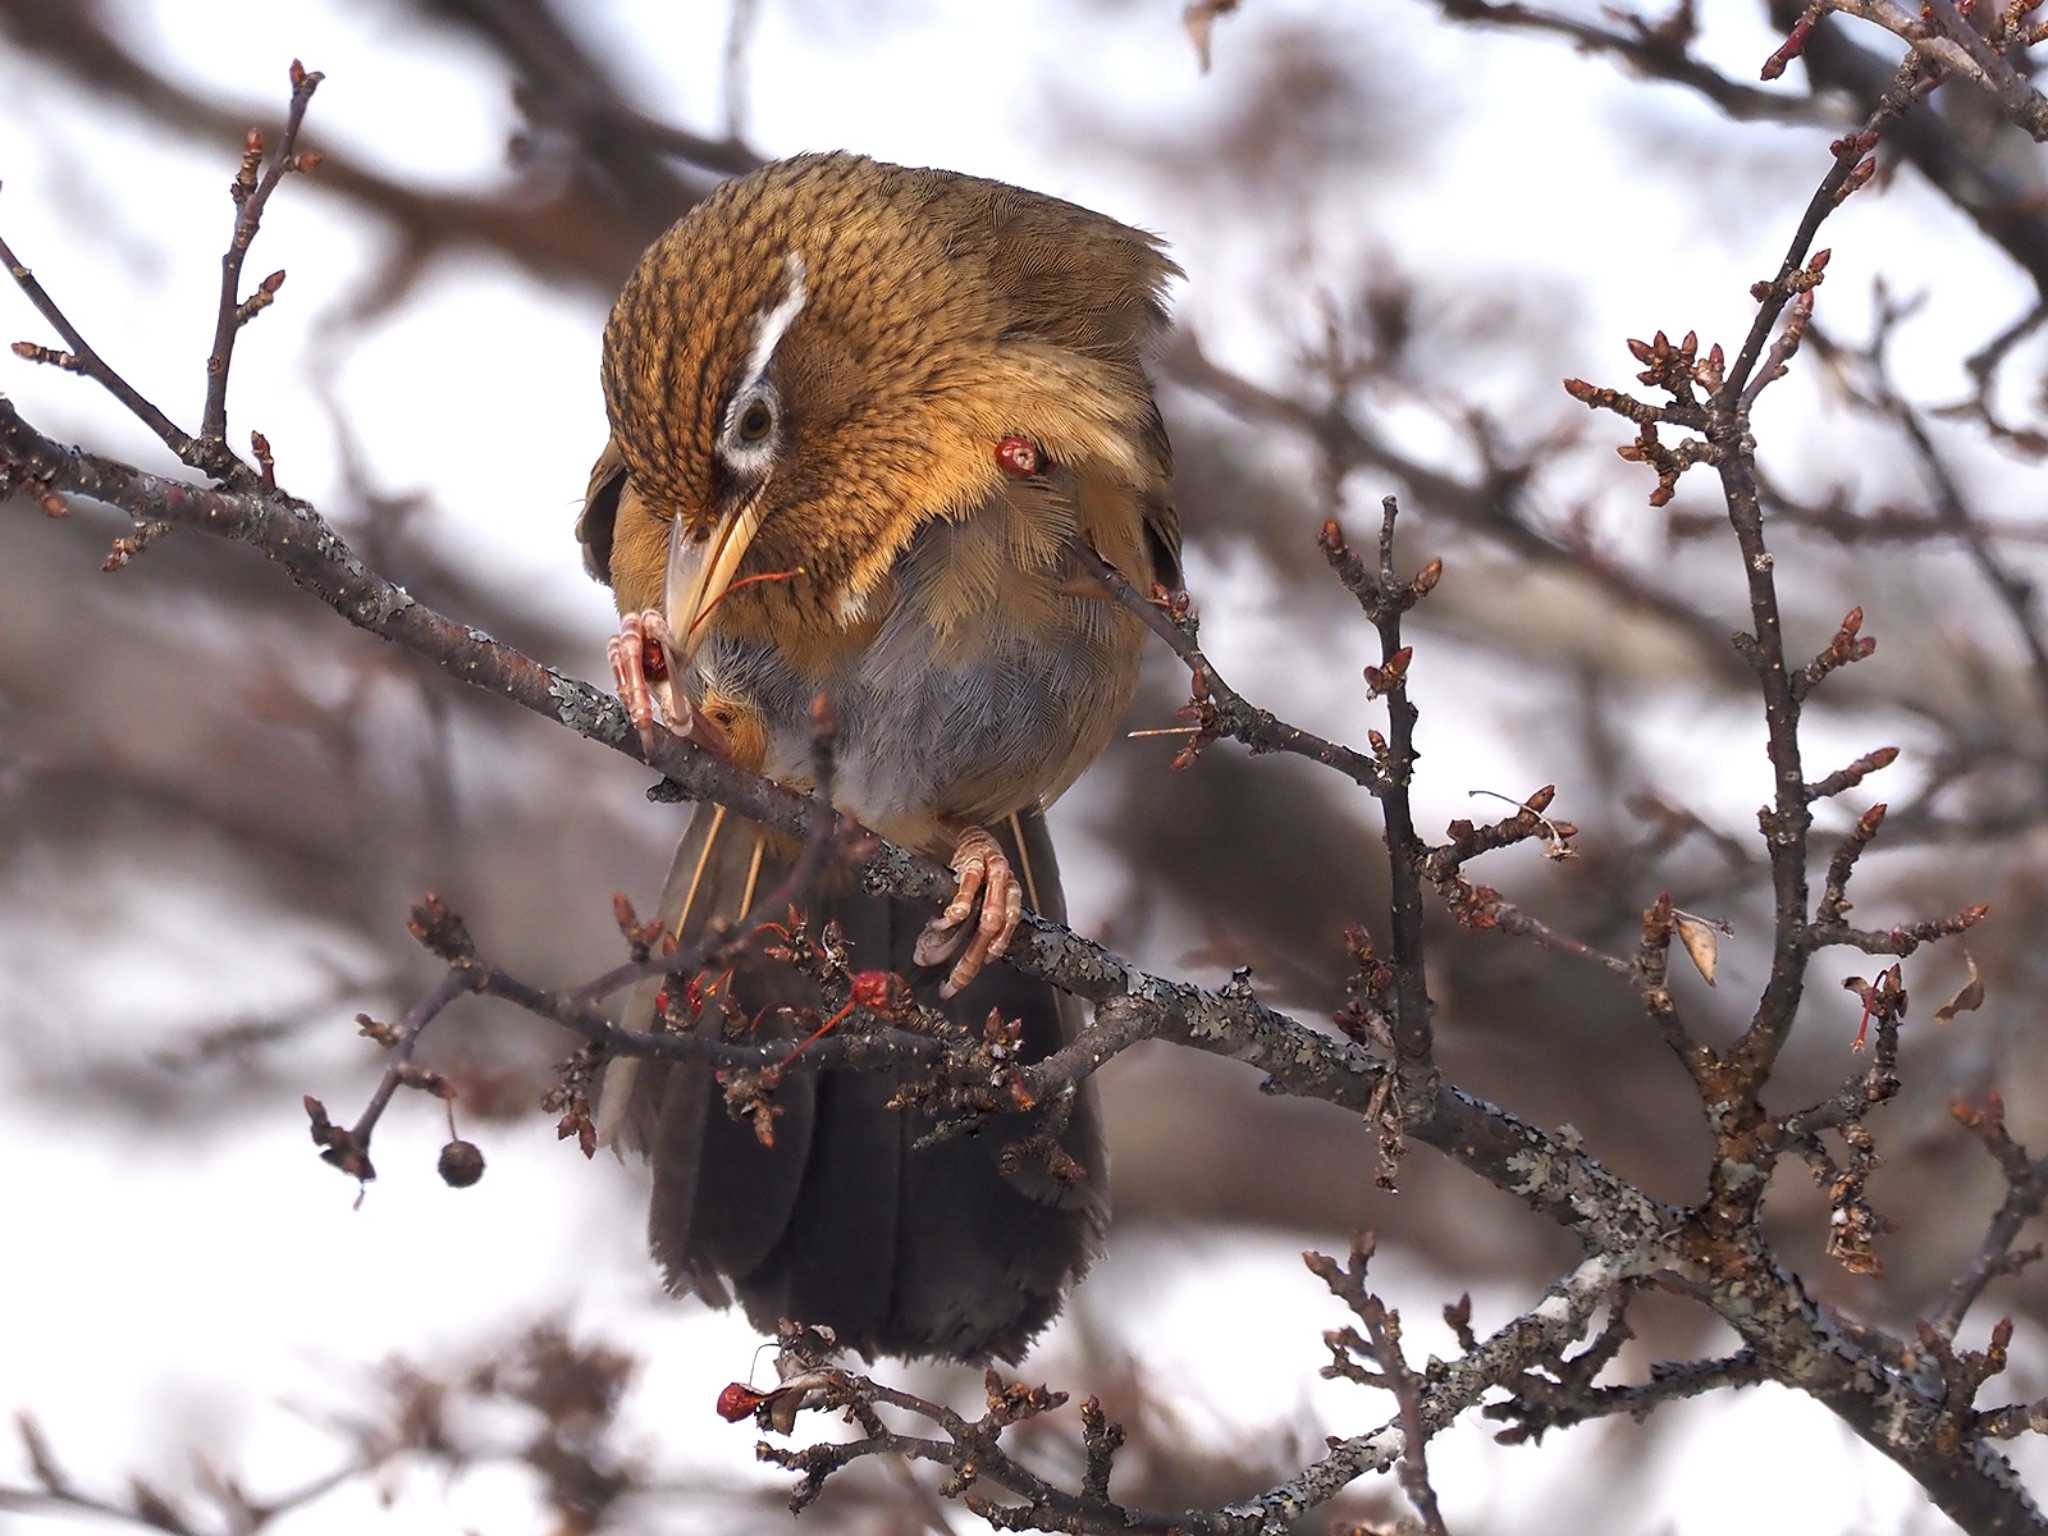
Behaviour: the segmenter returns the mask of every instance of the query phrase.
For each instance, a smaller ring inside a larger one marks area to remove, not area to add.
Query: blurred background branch
[[[1842,16],[1819,21],[1777,83],[1747,84],[1805,14],[1798,4],[1636,16],[1591,7],[1424,4],[1344,18],[1281,2],[1218,9],[1202,78],[1171,6],[1073,0],[1031,20],[964,21],[910,0],[843,8],[770,0],[686,21],[623,7],[397,3],[191,28],[151,4],[0,5],[24,92],[4,119],[9,236],[174,417],[196,419],[212,252],[181,250],[252,123],[274,138],[283,120],[254,88],[297,50],[330,69],[311,140],[326,157],[266,238],[294,277],[236,362],[237,412],[276,444],[278,474],[424,601],[587,676],[608,625],[601,596],[577,586],[566,528],[596,434],[595,341],[605,304],[644,243],[721,177],[793,149],[835,144],[1008,176],[1161,228],[1195,276],[1166,369],[1193,565],[1221,666],[1251,697],[1339,741],[1359,735],[1356,620],[1305,534],[1395,488],[1456,577],[1414,619],[1431,714],[1417,815],[1426,829],[1462,815],[1465,789],[1557,783],[1579,858],[1495,853],[1514,907],[1606,953],[1633,955],[1654,894],[1729,923],[1717,985],[1674,979],[1695,1034],[1725,1044],[1764,977],[1753,675],[1725,642],[1744,606],[1714,498],[1685,481],[1657,524],[1641,512],[1642,482],[1554,379],[1604,369],[1616,340],[1677,309],[1732,338],[1745,283],[1772,271],[1829,143],[1867,116],[1898,65],[1898,40]],[[353,1453],[333,1435],[278,1431],[268,1397],[307,1398],[299,1339],[330,1339],[317,1391],[386,1418],[368,1363],[404,1348],[435,1381],[466,1372],[450,1317],[479,1359],[571,1295],[590,1334],[649,1363],[617,1400],[626,1438],[742,1374],[743,1335],[653,1304],[629,1191],[547,1151],[536,1116],[560,1037],[476,1005],[433,1045],[494,1174],[460,1197],[430,1178],[434,1129],[348,1227],[298,1160],[307,1082],[366,1088],[382,1065],[335,1021],[404,1011],[436,975],[400,932],[407,902],[431,884],[537,974],[581,976],[617,942],[605,898],[620,883],[651,891],[673,816],[559,732],[526,728],[381,646],[328,646],[271,574],[172,536],[120,576],[89,581],[75,533],[1,519],[0,964],[15,1161],[62,1136],[72,1166],[21,1213],[44,1258],[6,1283],[9,1316],[70,1317],[140,1244],[162,1259],[154,1295],[203,1319],[214,1272],[303,1298],[303,1316],[129,1345],[135,1417],[67,1399],[55,1351],[10,1338],[19,1394],[63,1450],[105,1442],[82,1486],[115,1487],[129,1471],[230,1529],[181,1458],[194,1438],[220,1463],[319,1477]],[[1815,696],[1808,753],[1823,768],[1897,741],[1885,833],[1855,874],[1859,920],[1877,927],[1988,902],[2001,919],[1969,937],[1980,1010],[1901,1034],[1884,1151],[1858,1195],[1904,1228],[1876,1244],[1883,1272],[1851,1274],[1825,1257],[1833,1187],[1778,1178],[1762,1219],[1822,1302],[1911,1338],[2012,1196],[1947,1112],[2002,1089],[2021,1146],[2048,1143],[2035,927],[2048,781],[2039,666],[2024,643],[2038,556],[2048,205],[2038,148],[1986,93],[1949,90],[1903,118],[1870,186],[1844,209],[1820,325],[1758,409],[1762,491],[1793,633],[1822,637],[1860,603],[1885,647]],[[1107,1075],[1120,1207],[1115,1261],[1090,1283],[1039,1374],[1096,1390],[1139,1447],[1118,1459],[1117,1497],[1143,1508],[1209,1508],[1286,1479],[1347,1407],[1278,1401],[1279,1355],[1230,1375],[1213,1292],[1195,1327],[1136,1326],[1122,1299],[1190,1269],[1270,1275],[1275,1254],[1376,1227],[1390,1293],[1428,1298],[1479,1285],[1505,1315],[1573,1261],[1569,1243],[1429,1158],[1403,1164],[1401,1198],[1374,1191],[1375,1125],[1260,1095],[1223,1065],[1140,1048]],[[1347,1003],[1344,928],[1386,906],[1370,812],[1312,767],[1216,752],[1162,781],[1170,746],[1132,741],[1061,807],[1080,925],[1167,975],[1254,966],[1263,998],[1333,1016]],[[1708,1138],[1632,991],[1494,934],[1437,923],[1429,972],[1443,1070],[1540,1124],[1566,1123],[1661,1200],[1694,1201]],[[1502,1518],[1450,1439],[1429,1461],[1452,1524],[1574,1529],[1637,1502],[1646,1522],[1711,1522],[1714,1493],[1675,1474],[1716,1431],[1691,1406],[1558,1439],[1559,1478]],[[1823,956],[1778,1081],[1786,1105],[1833,1094],[1859,1007],[1826,1007],[1850,962]],[[450,1495],[408,1481],[409,1452],[363,1478],[409,1507],[488,1497],[630,1522],[624,1502],[570,1501],[528,1462],[514,1493],[466,1460]],[[1645,1297],[1615,1348],[1623,1372],[1736,1347],[1691,1309]],[[733,1481],[738,1437],[697,1466],[645,1465],[682,1525],[786,1490]],[[2041,1397],[2043,1293],[1991,1263],[1984,1282],[2018,1321],[2014,1403]],[[65,434],[170,461],[56,381],[31,377]],[[847,1473],[844,1518],[947,1523],[899,1483]],[[1904,1487],[1878,1483],[1865,1505],[1778,1506],[1813,1529],[1909,1523]],[[175,1170],[199,1167],[265,1234],[200,1210]],[[1162,655],[1132,725],[1166,721],[1187,684]],[[1960,958],[1909,961],[1923,997],[1964,985]],[[1825,849],[1870,808],[1854,787],[1816,825]],[[375,1298],[427,1258],[409,1319]],[[1753,1428],[1777,1409],[1749,1393],[1713,1409]],[[1344,1518],[1391,1519],[1398,1496],[1368,1491]],[[569,1249],[609,1255],[597,1294]],[[1876,362],[1835,338],[1890,337]],[[202,1402],[193,1437],[162,1429]]]

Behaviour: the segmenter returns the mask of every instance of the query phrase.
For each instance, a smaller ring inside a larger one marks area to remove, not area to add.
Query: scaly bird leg
[[[651,609],[623,616],[618,631],[608,643],[608,654],[618,693],[646,751],[653,751],[657,704],[662,717],[673,719],[675,692],[667,660],[673,639],[663,614]]]
[[[989,961],[1004,955],[1020,923],[1023,903],[1022,888],[1001,848],[986,830],[974,826],[960,836],[950,862],[958,880],[953,900],[920,934],[912,955],[918,965],[936,965],[959,951],[958,958],[940,991],[941,998],[950,998],[965,988]],[[979,918],[971,922],[979,896]]]
[[[614,674],[617,691],[646,751],[653,752],[655,722],[662,721],[676,734],[693,740],[707,749],[725,755],[728,746],[724,732],[695,709],[687,693],[678,686],[670,663],[676,640],[662,612],[650,609],[622,617],[620,628],[608,643],[608,657]]]

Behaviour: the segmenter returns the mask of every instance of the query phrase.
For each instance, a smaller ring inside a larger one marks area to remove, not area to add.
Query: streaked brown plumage
[[[1141,587],[1175,578],[1179,534],[1167,492],[1170,454],[1140,353],[1164,322],[1160,288],[1175,271],[1152,238],[1079,207],[985,180],[828,154],[782,161],[719,190],[651,246],[617,303],[605,336],[603,379],[613,435],[595,469],[579,532],[592,573],[612,583],[623,620],[613,659],[636,722],[651,731],[656,703],[672,726],[785,783],[807,781],[810,699],[825,692],[839,721],[837,803],[887,836],[953,859],[960,895],[929,924],[904,904],[833,889],[821,901],[854,940],[856,965],[905,971],[964,1018],[1022,1017],[1029,1055],[1055,1049],[1074,1023],[1057,994],[998,966],[1022,901],[1052,916],[1062,908],[1041,812],[1102,750],[1133,690],[1143,627],[1082,572],[1075,555],[1085,540]],[[837,1073],[785,1083],[775,1148],[762,1149],[714,1103],[708,1074],[615,1065],[601,1116],[656,1162],[651,1239],[673,1285],[721,1299],[728,1281],[763,1327],[782,1314],[829,1325],[864,1352],[1015,1357],[1099,1244],[1107,1196],[1093,1094],[1083,1091],[1064,1140],[1089,1176],[1076,1186],[994,1167],[1006,1129],[916,1153],[921,1118],[884,1109],[890,1082]],[[743,916],[778,880],[789,850],[715,807],[703,808],[680,846],[662,914],[684,934]],[[750,1007],[813,1001],[786,975],[760,964],[735,979]],[[643,675],[649,643],[668,661],[668,682]]]

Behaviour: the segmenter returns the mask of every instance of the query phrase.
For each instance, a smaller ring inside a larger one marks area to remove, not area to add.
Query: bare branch
[[[244,486],[256,476],[228,447],[226,440],[227,393],[234,346],[242,326],[273,299],[285,276],[281,271],[268,278],[246,304],[240,297],[241,272],[249,249],[259,230],[263,211],[273,191],[287,173],[312,167],[318,158],[299,155],[295,146],[309,104],[324,76],[294,61],[291,67],[292,92],[283,132],[267,168],[262,168],[264,141],[259,130],[249,129],[240,170],[230,189],[237,209],[230,242],[221,259],[222,276],[212,348],[206,364],[207,386],[197,447],[198,467],[219,480]]]
[[[149,429],[183,462],[193,463],[194,441],[100,357],[74,326],[30,270],[0,238],[0,257],[16,284],[65,341],[71,352],[59,355],[33,343],[16,343],[14,352],[30,360],[48,362],[91,379],[105,389]]]
[[[1669,21],[1654,24],[1614,7],[1603,12],[1619,24],[1609,27],[1532,5],[1481,0],[1438,0],[1439,8],[1449,20],[1560,36],[1584,52],[1610,54],[1644,75],[1681,84],[1695,90],[1735,120],[1810,123],[1828,120],[1829,110],[1818,98],[1764,90],[1728,78],[1689,54],[1693,33],[1690,5],[1678,5]]]
[[[1374,759],[1288,723],[1248,703],[1223,678],[1198,644],[1199,620],[1185,592],[1140,596],[1123,575],[1092,549],[1083,548],[1081,558],[1093,577],[1165,642],[1188,667],[1192,678],[1192,700],[1182,713],[1196,722],[1173,765],[1187,767],[1210,740],[1226,737],[1244,742],[1254,753],[1281,752],[1302,756],[1331,768],[1374,794],[1382,793],[1386,784],[1385,770]]]
[[[1422,1518],[1423,1529],[1430,1536],[1447,1536],[1447,1529],[1428,1473],[1426,1447],[1430,1434],[1423,1417],[1423,1385],[1407,1363],[1402,1347],[1399,1315],[1365,1288],[1366,1272],[1377,1241],[1370,1233],[1355,1236],[1348,1266],[1317,1253],[1303,1255],[1309,1269],[1327,1284],[1333,1294],[1348,1304],[1368,1331],[1363,1340],[1351,1329],[1328,1331],[1324,1337],[1333,1359],[1321,1372],[1325,1377],[1341,1376],[1389,1391],[1396,1398],[1403,1447],[1399,1465],[1401,1484]],[[1366,1372],[1352,1356],[1364,1353],[1378,1365],[1378,1373]]]
[[[2021,1229],[2048,1208],[2048,1157],[2033,1160],[2005,1129],[2003,1100],[1991,1093],[1979,1106],[1957,1101],[1950,1110],[1959,1123],[1975,1134],[1998,1164],[2007,1181],[2007,1191],[1976,1253],[1950,1286],[1942,1304],[1929,1322],[1942,1337],[1953,1339],[1965,1317],[1994,1278],[2015,1273],[2042,1258],[2042,1246],[2015,1251],[2014,1244]]]

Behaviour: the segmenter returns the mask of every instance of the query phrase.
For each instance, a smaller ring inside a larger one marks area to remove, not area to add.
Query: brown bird
[[[839,884],[815,894],[813,916],[840,922],[858,966],[897,971],[962,1022],[1021,1018],[1026,1059],[1054,1051],[1078,1024],[1072,1000],[999,965],[1025,904],[1057,920],[1064,904],[1042,812],[1102,750],[1133,693],[1143,629],[1076,560],[1088,544],[1141,589],[1177,584],[1178,526],[1167,492],[1171,454],[1141,356],[1165,322],[1162,287],[1177,271],[1154,238],[1084,208],[988,180],[828,153],[781,161],[722,187],[652,244],[611,311],[601,370],[611,429],[578,528],[590,572],[611,585],[623,620],[611,652],[622,697],[643,733],[667,726],[786,784],[809,787],[812,699],[825,694],[837,723],[835,803],[885,836],[951,861],[958,892],[938,916]],[[793,1073],[778,1090],[772,1147],[727,1115],[709,1070],[620,1061],[607,1068],[599,1126],[654,1162],[650,1243],[671,1287],[723,1305],[732,1288],[764,1330],[784,1316],[827,1326],[862,1353],[1017,1359],[1098,1249],[1108,1213],[1104,1149],[1092,1086],[1080,1090],[1061,1141],[1082,1174],[998,1155],[1023,1122],[915,1150],[930,1120],[885,1106],[897,1084],[872,1072]],[[789,842],[710,804],[697,810],[679,846],[660,916],[686,940],[714,922],[754,922],[796,854]],[[728,983],[749,1012],[818,1002],[798,976],[754,959]],[[646,1027],[653,984],[628,1004],[627,1024]]]

